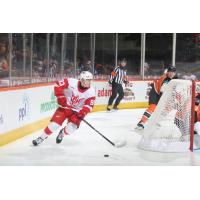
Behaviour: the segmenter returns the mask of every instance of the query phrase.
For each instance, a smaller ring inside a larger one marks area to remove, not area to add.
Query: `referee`
[[[112,109],[112,105],[115,98],[117,97],[117,99],[115,101],[113,108],[114,110],[118,110],[118,107],[117,107],[122,99],[123,99],[124,95],[124,93],[122,85],[123,83],[127,84],[128,83],[126,73],[125,67],[127,63],[127,60],[124,58],[119,61],[119,66],[115,67],[115,68],[111,73],[109,81],[109,85],[110,83],[112,86],[112,96],[110,96],[107,107],[107,111],[110,111]],[[118,94],[118,98],[117,96]]]

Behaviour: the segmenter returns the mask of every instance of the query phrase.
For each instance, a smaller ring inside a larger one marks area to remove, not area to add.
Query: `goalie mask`
[[[82,71],[80,74],[79,79],[81,82],[82,87],[89,88],[92,80],[93,80],[93,76],[92,73],[91,73],[88,71]]]

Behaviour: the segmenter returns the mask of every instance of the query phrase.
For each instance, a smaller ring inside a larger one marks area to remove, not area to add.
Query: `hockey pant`
[[[74,114],[75,113],[71,110],[69,110],[62,108],[58,108],[55,112],[52,118],[51,119],[50,123],[48,125],[44,130],[44,131],[47,135],[51,135],[54,132],[58,131],[61,127],[63,123],[66,119],[68,119],[68,123],[67,124],[64,128],[65,135],[66,134],[71,134],[78,129],[78,126],[71,122],[70,121],[70,116],[71,118]]]

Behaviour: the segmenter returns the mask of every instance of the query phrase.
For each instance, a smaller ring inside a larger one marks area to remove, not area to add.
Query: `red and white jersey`
[[[54,89],[55,95],[57,98],[61,98],[65,97],[66,99],[66,103],[65,101],[63,105],[60,105],[60,107],[71,109],[78,112],[82,109],[84,108],[85,109],[89,112],[91,111],[94,105],[95,97],[95,91],[93,87],[82,89],[81,88],[81,83],[79,80],[72,78],[67,78],[60,81],[57,81]]]

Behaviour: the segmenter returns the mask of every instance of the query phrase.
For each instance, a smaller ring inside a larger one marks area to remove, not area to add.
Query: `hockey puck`
[[[107,154],[105,154],[104,157],[109,157],[109,155]]]

